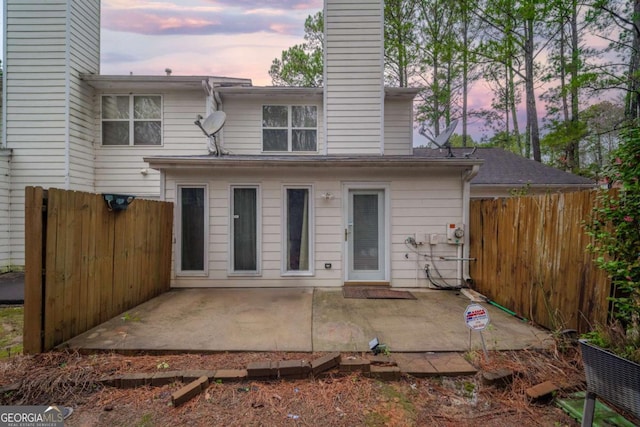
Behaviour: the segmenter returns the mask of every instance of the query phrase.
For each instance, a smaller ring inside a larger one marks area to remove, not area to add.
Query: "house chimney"
[[[383,0],[325,0],[325,24],[324,93],[326,154],[365,154],[370,155],[383,153],[384,86],[383,74],[384,60],[384,7]]]

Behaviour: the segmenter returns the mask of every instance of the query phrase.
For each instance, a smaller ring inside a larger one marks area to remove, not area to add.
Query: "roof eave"
[[[357,167],[394,168],[409,168],[452,167],[464,169],[483,164],[483,160],[471,159],[417,159],[405,156],[383,157],[363,157],[325,158],[298,156],[291,156],[291,158],[261,158],[215,157],[211,156],[203,157],[166,157],[146,157],[142,160],[148,163],[151,168],[159,170],[164,169],[194,169],[227,168],[231,167],[238,168],[280,168],[284,167],[297,168]]]
[[[474,183],[472,180],[471,185],[475,188],[488,188],[486,189],[499,188],[510,189],[517,187],[527,186],[536,189],[563,188],[572,188],[593,189],[599,186],[595,183],[590,184],[588,183],[534,183],[528,182],[506,183],[496,183],[496,184],[481,182],[483,183]]]
[[[281,86],[252,86],[250,87],[220,87],[215,89],[224,97],[227,96],[233,97],[264,96],[295,96],[299,97],[309,96],[322,97],[324,92],[324,87],[303,87]],[[420,88],[394,87],[385,87],[385,97],[387,98],[412,100],[420,92]]]
[[[203,86],[203,82],[209,82],[216,85],[237,85],[242,86],[251,85],[251,79],[210,76],[202,76],[154,75],[150,76],[138,75],[113,75],[81,74],[81,79],[89,84],[93,88],[101,90],[179,90],[200,90]]]

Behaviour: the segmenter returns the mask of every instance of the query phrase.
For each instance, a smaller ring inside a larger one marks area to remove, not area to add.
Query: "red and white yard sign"
[[[490,322],[489,315],[485,308],[478,304],[471,304],[466,307],[465,313],[465,320],[468,327],[473,330],[481,330],[485,329]]]

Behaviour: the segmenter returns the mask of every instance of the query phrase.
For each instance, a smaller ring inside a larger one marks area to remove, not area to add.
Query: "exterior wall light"
[[[132,203],[136,196],[129,195],[113,194],[109,194],[103,193],[103,197],[107,205],[109,211],[119,211],[126,210],[128,206]]]

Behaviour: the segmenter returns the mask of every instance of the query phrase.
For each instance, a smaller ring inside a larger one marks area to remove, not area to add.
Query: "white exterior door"
[[[348,263],[348,270],[346,280],[351,281],[382,281],[386,279],[386,262],[385,189],[348,189],[348,204],[345,234]]]

